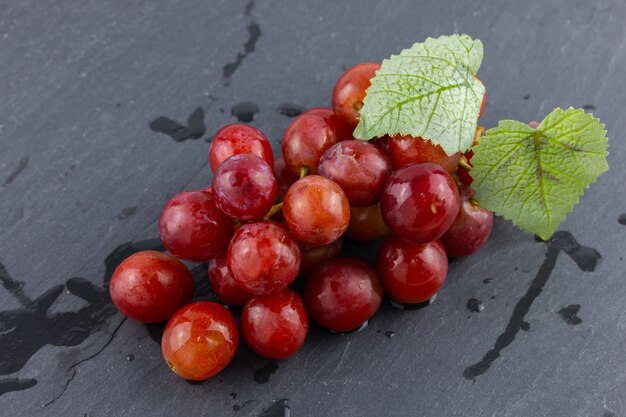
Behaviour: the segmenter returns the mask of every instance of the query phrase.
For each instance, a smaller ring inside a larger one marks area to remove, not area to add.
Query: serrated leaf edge
[[[400,53],[391,55],[389,58],[383,59],[381,67],[386,62],[398,57],[402,57],[403,53],[410,50],[418,44],[424,44],[430,41],[437,41],[444,38],[453,38],[458,41],[462,38],[466,38],[483,50],[483,45],[481,39],[475,39],[467,34],[455,34],[451,35],[442,35],[438,37],[428,37],[422,42],[416,42],[408,48],[403,49]],[[378,136],[371,134],[372,128],[366,128],[362,118],[353,132],[353,137],[362,140],[370,140]],[[439,143],[436,138],[421,137],[422,139],[430,141],[434,144],[441,146],[449,156],[457,152],[463,152],[471,148],[471,143],[464,148],[460,142],[456,149],[450,152],[443,144]],[[484,83],[474,77],[482,63],[482,58],[474,71],[467,65],[467,71],[472,74],[472,78],[470,82],[476,84],[480,85],[483,95],[485,91]],[[458,87],[465,86],[475,94],[472,84],[459,84],[452,86],[448,86],[447,90]],[[386,134],[391,136],[396,135],[411,135],[411,132],[404,130],[400,130],[394,133],[388,132]],[[372,87],[371,85],[366,91],[366,98],[368,93]],[[380,69],[375,72],[375,78],[380,70]],[[437,94],[434,91],[427,95]],[[455,64],[454,68],[461,68]],[[424,81],[431,82],[431,80],[424,79]],[[435,105],[433,108],[433,114],[436,107]],[[462,140],[459,137],[459,142]],[[452,63],[445,61],[449,64]]]
[[[575,110],[570,114],[583,113],[590,116],[593,120],[597,121],[602,129],[603,136],[607,141],[607,149],[605,152],[605,158],[608,156],[608,140],[606,126],[599,118],[594,117],[593,113],[588,113],[581,109],[577,109],[570,106],[564,110],[559,107],[556,108],[545,117],[536,129],[532,128],[522,122],[510,119],[500,120],[497,127],[489,129],[484,133],[486,137],[489,132],[500,128],[503,123],[511,122],[518,123],[535,132],[540,131],[544,122],[553,111],[562,111]],[[534,230],[528,230],[519,225],[514,219],[483,204],[480,200],[480,191],[476,186],[479,184],[473,184],[476,189],[476,194],[474,197],[482,208],[492,211],[496,214],[509,221],[521,230],[535,234],[544,240],[548,240],[556,231],[562,222],[555,226],[551,233],[547,234],[538,232]],[[576,201],[568,212],[563,220],[564,221],[567,217],[579,203],[580,199],[588,188],[597,181],[600,176],[609,169],[608,163],[604,160],[604,167],[593,180],[592,180],[576,194]],[[476,155],[480,153],[480,141],[473,149]]]

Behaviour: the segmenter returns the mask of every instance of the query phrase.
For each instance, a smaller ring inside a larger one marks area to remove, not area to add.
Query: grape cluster
[[[117,267],[110,284],[111,298],[121,313],[143,323],[168,321],[162,340],[162,355],[172,371],[189,380],[205,380],[225,368],[233,359],[239,345],[239,333],[252,350],[265,358],[284,359],[296,353],[306,340],[310,319],[328,330],[341,333],[357,329],[375,315],[385,295],[394,303],[419,304],[430,301],[442,286],[448,270],[448,257],[464,257],[480,249],[492,230],[493,213],[481,209],[473,199],[470,184],[471,153],[447,155],[441,147],[419,137],[387,136],[366,143],[352,137],[368,86],[380,64],[366,63],[349,68],[338,80],[332,93],[332,108],[312,108],[293,120],[282,137],[282,157],[275,160],[268,139],[256,128],[234,123],[219,130],[210,144],[209,162],[214,175],[209,188],[179,192],[164,207],[159,222],[160,238],[170,255],[150,250],[134,254]],[[243,306],[239,328],[230,310],[218,302],[192,302],[194,286],[190,272],[180,260],[208,263],[208,277],[215,296],[227,306]],[[384,238],[373,267],[361,260],[340,257],[343,235],[362,242]],[[299,274],[307,278],[302,295],[289,288]]]

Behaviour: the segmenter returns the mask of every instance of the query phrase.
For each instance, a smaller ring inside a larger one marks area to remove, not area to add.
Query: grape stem
[[[477,126],[472,146],[476,146],[479,142],[481,135],[482,137],[485,131],[484,127],[480,126]]]
[[[469,162],[465,156],[461,156],[459,163],[459,165],[468,171],[471,171],[472,167],[472,166]]]
[[[264,220],[268,220],[275,214],[282,210],[283,206],[283,202],[280,202],[272,206],[268,213],[264,216]]]
[[[282,210],[283,206],[283,202],[280,202],[272,206],[268,213],[264,216],[264,220],[268,220],[275,214]],[[300,179],[301,179],[308,175],[309,171],[310,170],[306,167],[301,167],[300,170]]]

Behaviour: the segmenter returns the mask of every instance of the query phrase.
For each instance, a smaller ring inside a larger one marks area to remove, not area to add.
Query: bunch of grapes
[[[480,208],[472,198],[469,154],[447,155],[441,147],[419,137],[400,136],[382,137],[370,142],[355,140],[352,136],[368,86],[380,64],[363,63],[349,69],[337,80],[332,97],[333,108],[312,108],[294,119],[282,137],[282,157],[275,160],[268,140],[259,130],[244,124],[231,124],[216,132],[209,151],[209,162],[214,174],[210,187],[178,193],[164,206],[159,223],[160,238],[170,255],[153,251],[138,252],[121,263],[111,279],[110,292],[113,301],[122,314],[144,323],[168,321],[162,340],[163,359],[176,374],[190,380],[204,380],[216,374],[231,362],[239,345],[239,333],[254,352],[269,359],[284,359],[298,352],[308,334],[309,318],[332,332],[342,333],[357,329],[375,315],[385,294],[392,302],[413,305],[430,302],[441,287],[448,271],[448,257],[464,257],[478,250],[486,241],[492,228],[494,214]],[[207,262],[211,289],[223,304],[206,301],[192,302],[194,287],[191,273],[181,261]],[[384,238],[373,267],[361,260],[339,257],[344,234],[357,241],[371,241]],[[299,275],[307,278],[302,295],[289,288]],[[240,326],[226,306],[242,306]]]

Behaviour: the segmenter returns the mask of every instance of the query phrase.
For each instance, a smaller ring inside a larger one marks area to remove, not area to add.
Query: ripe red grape
[[[153,323],[166,321],[181,307],[191,302],[194,292],[194,283],[191,273],[186,266],[172,256],[156,251],[147,250],[136,253],[125,259],[116,269],[111,277],[110,288],[111,299],[119,311],[125,316],[143,323]]]
[[[479,250],[486,242],[491,232],[493,225],[493,212],[482,209],[477,203],[471,200],[474,193],[469,187],[461,185],[459,189],[461,203],[459,212],[456,218],[448,230],[440,239],[449,257],[460,257],[467,256]]]
[[[308,318],[304,303],[299,295],[292,290],[288,289],[271,295],[259,295],[250,299],[243,308],[241,319],[241,326],[242,336],[252,350],[261,356],[272,359],[284,359],[296,353],[303,344],[307,335],[309,326]]]
[[[277,190],[277,198],[282,201],[287,191],[292,184],[300,178],[297,175],[287,168],[283,158],[282,157],[275,160],[274,165],[274,172],[278,187]]]
[[[385,154],[372,144],[359,140],[347,140],[338,143],[329,148],[321,157],[318,169],[319,174],[331,179],[339,185],[345,193],[351,207],[360,207],[372,205],[378,201],[383,188],[391,172],[391,164]]]
[[[281,145],[284,160],[286,165],[294,174],[299,175],[302,168],[307,169],[309,173],[316,174],[319,161],[323,153],[331,146],[339,141],[338,133],[321,117],[311,114],[304,114],[297,117],[288,127],[283,136]]]
[[[464,185],[469,186],[473,183],[473,178],[471,177],[471,173],[469,169],[463,166],[459,166],[457,170],[457,174],[459,178],[459,181]],[[463,154],[471,170],[473,166],[471,160],[474,154],[471,150]]]
[[[335,332],[346,332],[358,328],[375,314],[381,303],[383,292],[381,284],[374,270],[366,263],[360,260],[345,258],[338,258],[326,262],[317,268],[308,276],[304,292],[304,297],[307,308],[312,319],[323,327]]]
[[[228,305],[235,306],[243,306],[247,300],[251,298],[252,294],[246,290],[237,283],[228,269],[226,252],[209,261],[208,269],[208,275],[211,288],[213,292],[219,300]]]
[[[443,246],[437,241],[431,242],[423,245],[413,243],[393,235],[385,239],[377,255],[376,267],[386,293],[390,299],[396,302],[406,304],[417,304],[427,301],[436,294],[444,282],[448,268],[448,260]]]
[[[254,127],[244,124],[237,123],[225,126],[218,131],[212,140],[209,152],[209,160],[211,169],[215,173],[223,161],[232,156],[240,154],[253,154],[263,159],[269,166],[273,168],[274,159],[271,146],[264,134]]]
[[[332,103],[335,114],[354,130],[360,118],[360,109],[362,108],[367,89],[371,84],[370,79],[374,77],[376,71],[382,66],[378,63],[361,63],[350,68],[343,74],[338,79],[334,87],[332,95]]]
[[[346,234],[352,239],[359,241],[371,241],[381,238],[390,233],[390,230],[384,222],[379,204],[378,203],[368,207],[350,207],[350,222]]]
[[[348,201],[341,187],[329,179],[318,175],[312,175],[303,178],[294,183],[285,196],[283,211],[284,218],[290,230],[299,241],[320,246],[329,243],[339,238],[348,227],[350,214]]]
[[[226,249],[233,232],[233,221],[219,209],[211,192],[194,190],[192,191],[184,191],[176,195],[165,205],[159,220],[159,232],[161,240],[168,251],[177,258],[192,261],[202,262],[213,258]]]
[[[212,180],[212,187],[218,207],[226,214],[238,220],[247,221],[263,218],[271,208],[277,195],[277,183],[272,168],[260,158],[251,154],[240,154],[227,159],[221,164]]]
[[[352,133],[353,129],[340,119],[334,112],[332,108],[322,107],[315,107],[317,108],[312,108],[301,114],[306,115],[313,115],[321,117],[325,120],[330,127],[334,129],[337,134],[338,140],[339,141],[354,139]]]
[[[403,238],[416,243],[427,243],[437,239],[445,233],[456,217],[459,209],[459,196],[457,187],[451,175],[441,167],[433,163],[422,163],[409,165],[395,172],[389,179],[386,185],[381,198],[381,209],[384,221],[394,233]]]
[[[200,381],[210,378],[225,368],[232,360],[237,350],[239,339],[237,324],[231,313],[223,306],[217,303],[204,301],[190,304],[177,311],[168,322],[163,334],[161,345],[164,359],[173,372],[185,379]]]
[[[228,267],[234,279],[241,287],[254,294],[262,294],[275,293],[283,290],[291,284],[299,272],[301,257],[300,249],[296,241],[282,225],[272,221],[260,221],[260,222],[244,224],[234,235],[228,249]]]
[[[396,135],[389,138],[387,142],[388,150],[388,154],[394,170],[397,170],[412,163],[432,162],[441,166],[451,174],[457,169],[461,155],[459,152],[452,155],[448,156],[441,146],[433,144],[430,140],[425,140],[420,137],[404,136]]]
[[[306,274],[325,261],[335,257],[341,252],[342,244],[342,237],[327,244],[321,245],[313,245],[300,242],[300,246],[302,257],[300,271]]]
[[[377,147],[379,149],[386,155],[388,155],[389,145],[388,147],[388,142],[390,137],[387,135],[384,136],[375,138],[370,141],[370,143]]]

